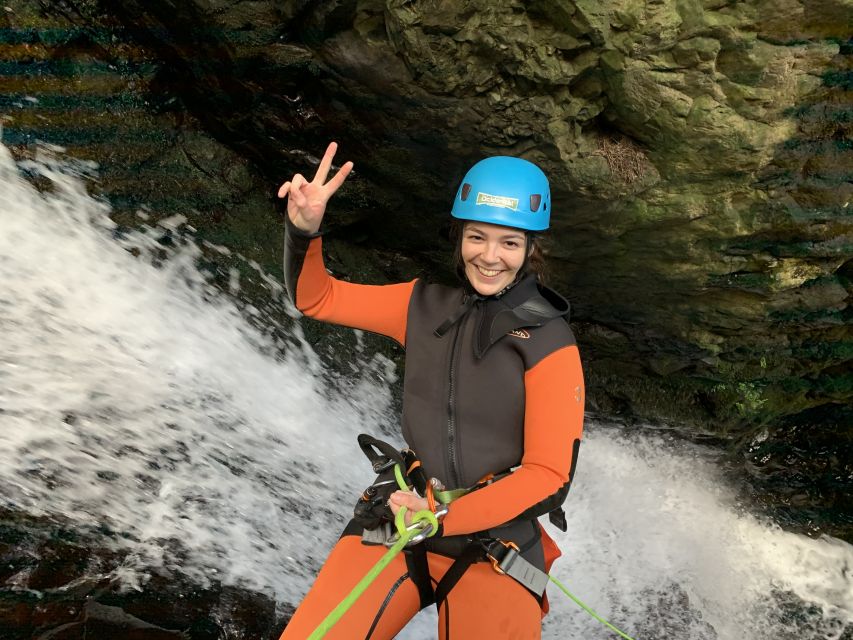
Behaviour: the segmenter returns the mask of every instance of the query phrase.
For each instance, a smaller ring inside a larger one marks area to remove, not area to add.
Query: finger
[[[305,177],[300,174],[296,174],[293,178],[292,184],[290,190],[290,194],[292,199],[297,206],[302,207],[306,206],[307,200],[301,189],[308,183]]]
[[[406,507],[414,513],[428,508],[424,500],[409,492],[397,492],[391,495],[391,506]]]
[[[415,498],[413,494],[409,492],[399,491],[394,491],[390,496],[390,501],[394,504],[402,506],[408,506],[411,502]]]
[[[349,161],[348,160],[326,185],[325,187],[329,196],[335,193],[337,190],[343,183],[352,170],[354,166],[353,162]]]
[[[303,209],[308,206],[308,199],[301,190],[291,194],[294,199],[299,208]]]
[[[391,502],[389,506],[396,520],[397,515],[401,509],[405,508],[405,505],[398,505],[392,502]],[[412,516],[412,511],[406,507],[407,511],[404,515],[404,521],[407,526],[411,524]]]
[[[315,174],[313,182],[320,185],[324,185],[334,157],[337,149],[337,142],[331,142],[328,146]]]
[[[279,198],[285,198],[289,191],[291,186],[291,182],[289,181],[283,184],[279,189],[277,194]]]

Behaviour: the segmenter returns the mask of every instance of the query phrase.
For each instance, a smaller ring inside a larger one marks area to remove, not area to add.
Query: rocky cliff
[[[5,11],[3,91],[7,116],[4,139],[25,155],[38,137],[102,164],[101,190],[122,213],[145,203],[154,214],[185,213],[204,238],[240,250],[273,272],[280,242],[271,191],[283,177],[308,168],[330,138],[341,141],[341,157],[355,160],[357,172],[337,198],[329,223],[332,267],[344,276],[390,280],[430,272],[449,278],[443,234],[452,192],[469,164],[487,154],[517,154],[539,163],[551,178],[555,204],[551,248],[553,284],[568,295],[586,366],[593,410],[689,426],[727,438],[747,459],[747,469],[775,484],[784,508],[849,510],[853,381],[850,295],[853,278],[853,152],[851,140],[851,4],[844,0],[513,1],[379,0],[268,1],[66,0],[59,2],[12,2]]]

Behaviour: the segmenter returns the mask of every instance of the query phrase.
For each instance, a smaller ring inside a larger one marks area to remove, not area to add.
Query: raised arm
[[[334,142],[329,145],[312,181],[308,182],[300,173],[281,186],[278,193],[279,197],[288,197],[287,215],[285,222],[284,263],[285,282],[291,300],[300,311],[313,318],[385,335],[404,345],[409,300],[415,282],[380,286],[354,284],[331,278],[325,268],[322,255],[322,242],[319,231],[328,200],[343,183],[354,165],[348,161],[330,180],[326,181],[337,147]]]

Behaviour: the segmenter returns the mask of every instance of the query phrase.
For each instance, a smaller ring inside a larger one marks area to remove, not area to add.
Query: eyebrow
[[[523,239],[525,234],[518,232],[511,232],[511,233],[500,236],[499,240],[516,239]],[[480,234],[481,235],[487,235],[483,230],[473,225],[469,225],[465,228],[465,232],[469,232],[472,231]]]

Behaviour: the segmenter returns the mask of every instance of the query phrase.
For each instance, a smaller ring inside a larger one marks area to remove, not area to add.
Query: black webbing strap
[[[389,591],[379,609],[365,637],[365,640],[370,640],[370,639],[378,624],[381,617],[397,590],[404,581],[410,577],[408,571],[398,578]]]
[[[482,547],[476,543],[472,543],[465,550],[454,562],[450,567],[436,587],[434,596],[437,609],[439,609],[451,591],[469,568],[473,564],[484,559],[484,552]]]
[[[432,604],[435,600],[426,552],[425,544],[418,544],[406,549],[405,548],[404,553],[408,572],[419,593],[420,603],[420,610]]]
[[[530,543],[520,550],[516,545],[487,537],[480,537],[474,539],[456,559],[435,588],[434,596],[436,605],[439,609],[448,596],[450,592],[473,564],[486,560],[491,561],[494,568],[508,577],[514,579],[527,589],[541,604],[544,591],[549,576],[519,555],[529,547]],[[535,538],[533,544],[539,539]]]
[[[540,600],[549,580],[548,574],[523,558],[518,546],[513,543],[508,543],[498,540],[486,542],[485,554],[495,570],[514,579],[527,589]]]

